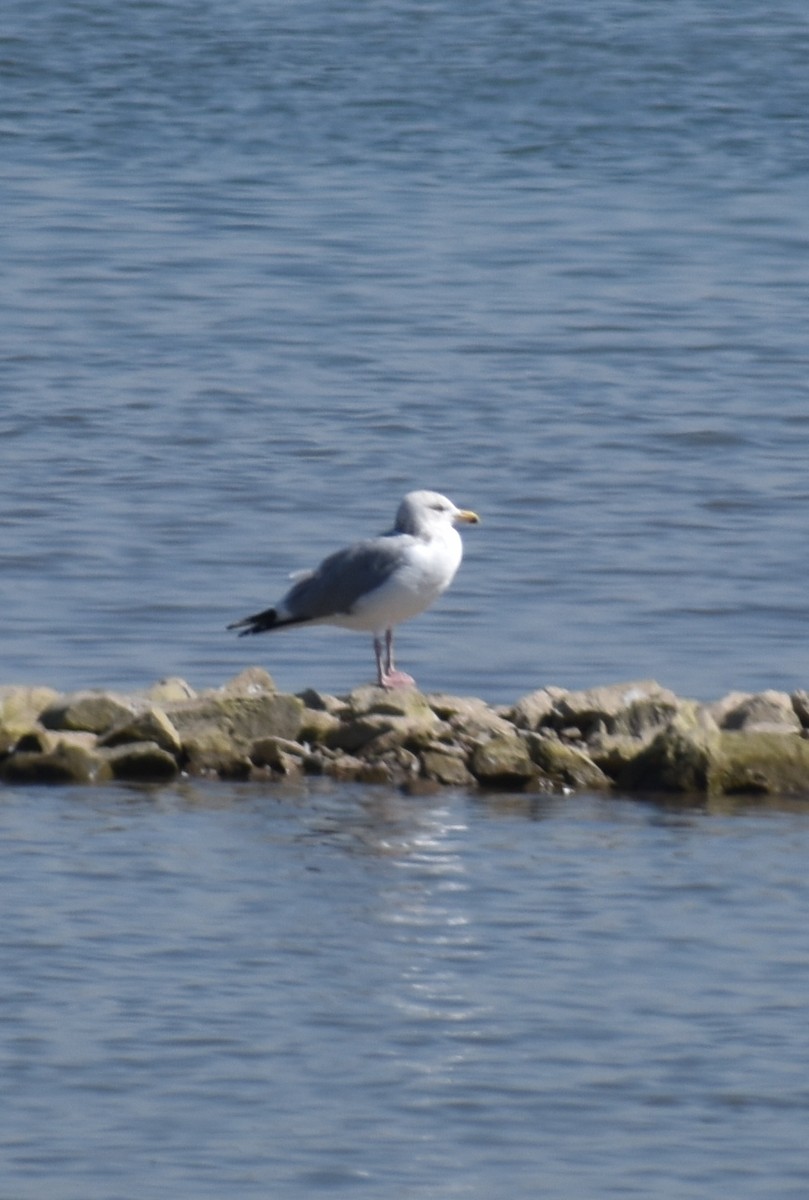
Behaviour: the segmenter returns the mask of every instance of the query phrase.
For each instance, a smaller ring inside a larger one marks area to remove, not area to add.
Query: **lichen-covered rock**
[[[82,731],[103,734],[113,726],[133,716],[137,705],[131,700],[102,691],[83,691],[56,698],[40,715],[40,720],[45,727],[49,729]]]
[[[127,742],[104,750],[104,758],[115,778],[122,781],[159,783],[173,780],[179,773],[179,767],[175,756],[154,742]]]
[[[773,732],[789,733],[800,732],[802,725],[791,698],[787,693],[774,690],[768,690],[757,694],[733,693],[710,707],[711,714],[722,729],[749,732]]]
[[[498,709],[477,698],[422,694],[413,688],[392,691],[368,685],[340,699],[311,689],[297,697],[279,693],[267,672],[252,667],[222,687],[196,695],[182,680],[169,680],[129,697],[93,690],[61,696],[50,688],[0,687],[0,774],[5,781],[86,783],[112,779],[167,781],[183,770],[193,775],[244,780],[294,779],[308,773],[401,787],[412,793],[441,786],[497,788],[524,791],[534,788],[670,791],[708,795],[809,791],[809,693],[734,693],[710,706],[682,699],[650,680],[575,692],[546,687]]]
[[[48,754],[65,745],[79,746],[89,750],[94,750],[98,744],[97,735],[84,731],[57,731],[49,730],[38,724],[30,727],[19,739],[14,748],[14,753],[35,753]]]
[[[253,666],[243,670],[219,689],[219,693],[226,696],[253,696],[268,692],[273,692],[277,691],[275,683],[270,674],[263,667]]]
[[[704,709],[694,703],[682,709],[666,728],[656,734],[623,769],[617,779],[619,786],[632,790],[641,790],[695,793],[710,790],[713,766],[719,749],[720,733],[711,715]]]
[[[586,754],[597,767],[612,781],[624,778],[626,769],[638,756],[651,739],[651,737],[645,740],[624,735],[610,735],[600,733],[591,736],[586,745]]]
[[[301,728],[304,706],[298,697],[277,692],[266,692],[253,695],[218,693],[202,695],[198,699],[167,707],[166,713],[185,744],[188,737],[212,727],[222,731],[234,740],[248,745],[262,737],[275,736],[296,740]]]
[[[345,699],[350,713],[353,717],[360,717],[372,714],[399,717],[432,719],[434,715],[427,698],[416,689],[410,687],[392,690],[370,685],[355,688]]]
[[[462,697],[440,694],[431,694],[428,698],[430,706],[441,723],[440,728],[446,732],[445,741],[455,740],[463,749],[472,749],[481,741],[494,736],[513,737],[516,731],[514,726],[503,713],[488,705],[484,700],[474,697]]]
[[[235,742],[228,732],[212,724],[197,726],[183,733],[182,760],[185,769],[189,775],[239,780],[249,778],[252,766],[247,745]]]
[[[348,711],[349,705],[346,699],[342,699],[328,693],[322,692],[316,689],[309,688],[297,695],[307,709],[322,711],[335,715],[339,715]]]
[[[525,736],[525,744],[532,760],[548,780],[558,787],[593,790],[605,790],[611,788],[611,780],[592,760],[584,751],[555,737],[544,736],[529,731]]]
[[[422,772],[425,778],[446,786],[457,786],[462,787],[474,784],[474,777],[466,766],[465,755],[451,746],[432,746],[423,750],[420,757]]]
[[[566,690],[556,687],[548,687],[539,689],[520,698],[506,713],[507,718],[518,728],[535,731],[548,723],[558,713],[561,700],[569,694]]]
[[[461,697],[449,694],[439,693],[431,693],[425,697],[431,708],[441,720],[449,722],[455,719],[462,721],[470,719],[482,713],[491,713],[492,709],[483,699],[476,697]]]
[[[38,720],[41,714],[58,699],[59,693],[52,688],[41,686],[22,686],[9,685],[0,687],[0,730],[7,728],[11,730],[25,728]]]
[[[718,751],[707,782],[706,790],[711,793],[736,794],[747,793],[766,794],[809,793],[809,741],[799,736],[785,736],[783,732],[762,731],[758,732],[723,731],[720,735]]]
[[[489,787],[519,787],[537,775],[537,770],[530,757],[524,741],[516,733],[509,736],[497,734],[477,744],[472,754],[470,765],[471,772],[480,783]]]
[[[111,747],[127,743],[154,743],[176,757],[181,753],[182,745],[179,733],[165,712],[158,708],[151,707],[128,717],[116,724],[100,737],[100,745]]]
[[[18,784],[90,784],[108,781],[113,778],[111,769],[104,755],[90,745],[63,737],[54,747],[42,751],[31,750],[15,753],[5,760],[0,768],[0,775],[4,782]]]
[[[302,774],[306,751],[304,746],[299,743],[282,738],[272,736],[257,740],[250,749],[250,759],[257,766],[267,766],[275,773],[287,776]]]
[[[339,729],[341,723],[339,717],[325,709],[304,707],[301,718],[301,725],[298,735],[300,741],[317,744],[326,743],[332,734]]]
[[[576,727],[585,741],[595,734],[624,735],[645,739],[665,726],[674,718],[683,702],[672,692],[651,679],[614,684],[578,692],[566,692],[555,701],[553,716],[546,722],[557,729]]]
[[[412,715],[403,713],[370,711],[362,715],[353,715],[341,722],[326,736],[326,744],[332,748],[357,753],[370,743],[377,743],[384,735],[384,743],[380,741],[377,749],[384,747],[390,749],[398,745],[417,745],[434,736],[439,723],[438,719],[428,707],[417,708]]]
[[[178,703],[195,698],[197,693],[186,681],[178,677],[167,677],[152,685],[144,694],[144,698],[156,706],[163,706],[174,703]]]
[[[345,753],[341,753],[333,757],[323,757],[323,774],[338,781],[354,781],[359,778],[365,764],[360,759]]]

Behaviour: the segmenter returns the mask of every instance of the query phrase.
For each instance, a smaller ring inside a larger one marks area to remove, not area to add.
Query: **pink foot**
[[[381,673],[379,679],[379,685],[384,688],[393,689],[415,686],[415,681],[413,677],[403,671],[393,670],[392,671]]]

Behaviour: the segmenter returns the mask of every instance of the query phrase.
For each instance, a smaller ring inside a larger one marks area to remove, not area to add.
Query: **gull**
[[[378,684],[385,689],[412,686],[415,682],[411,676],[395,668],[393,654],[393,630],[396,625],[423,612],[449,587],[462,561],[463,545],[455,523],[477,524],[480,519],[476,513],[459,508],[445,496],[427,489],[408,492],[399,506],[393,528],[380,536],[359,541],[326,557],[316,569],[295,574],[293,586],[276,605],[227,625],[229,629],[238,629],[242,637],[294,625],[327,624],[372,633]]]

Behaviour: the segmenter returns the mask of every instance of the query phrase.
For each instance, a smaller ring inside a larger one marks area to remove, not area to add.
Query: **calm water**
[[[809,1184],[806,1130],[809,1113],[806,931],[808,811],[670,812],[628,802],[509,798],[416,800],[374,791],[297,796],[188,786],[151,795],[121,791],[4,793],[0,812],[3,915],[0,1057],[3,1081],[0,1193],[6,1200],[107,1200],[111,1197],[307,1197],[340,1193],[378,1198],[602,1197],[805,1198]]]
[[[585,0],[579,3],[275,0],[4,0],[0,28],[0,508],[3,618],[0,681],[133,688],[173,673],[206,687],[258,660],[287,688],[347,689],[372,675],[368,639],[328,629],[237,643],[224,624],[273,600],[288,576],[350,538],[386,527],[403,492],[433,486],[484,515],[451,594],[401,634],[401,661],[425,687],[508,701],[544,683],[581,686],[650,674],[680,692],[710,699],[732,688],[807,686],[806,596],[809,591],[809,15],[801,2]],[[184,789],[0,794],[2,1143],[0,1200],[351,1194],[396,1198],[806,1197],[807,814],[799,808],[676,814],[627,802],[411,799],[349,788],[309,793]]]

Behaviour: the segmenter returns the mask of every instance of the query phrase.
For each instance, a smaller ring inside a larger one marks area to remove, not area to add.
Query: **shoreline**
[[[167,783],[182,777],[261,782],[325,777],[342,781],[394,786],[408,792],[430,793],[444,787],[559,794],[584,791],[694,795],[749,795],[809,794],[809,692],[732,693],[710,704],[682,698],[652,680],[628,681],[575,692],[548,685],[507,705],[491,706],[481,699],[363,686],[340,698],[311,689],[296,695],[280,693],[264,668],[250,667],[222,686],[197,692],[181,679],[166,679],[141,692],[125,695],[113,691],[87,690],[65,694],[43,686],[0,685],[0,782],[7,784]]]

